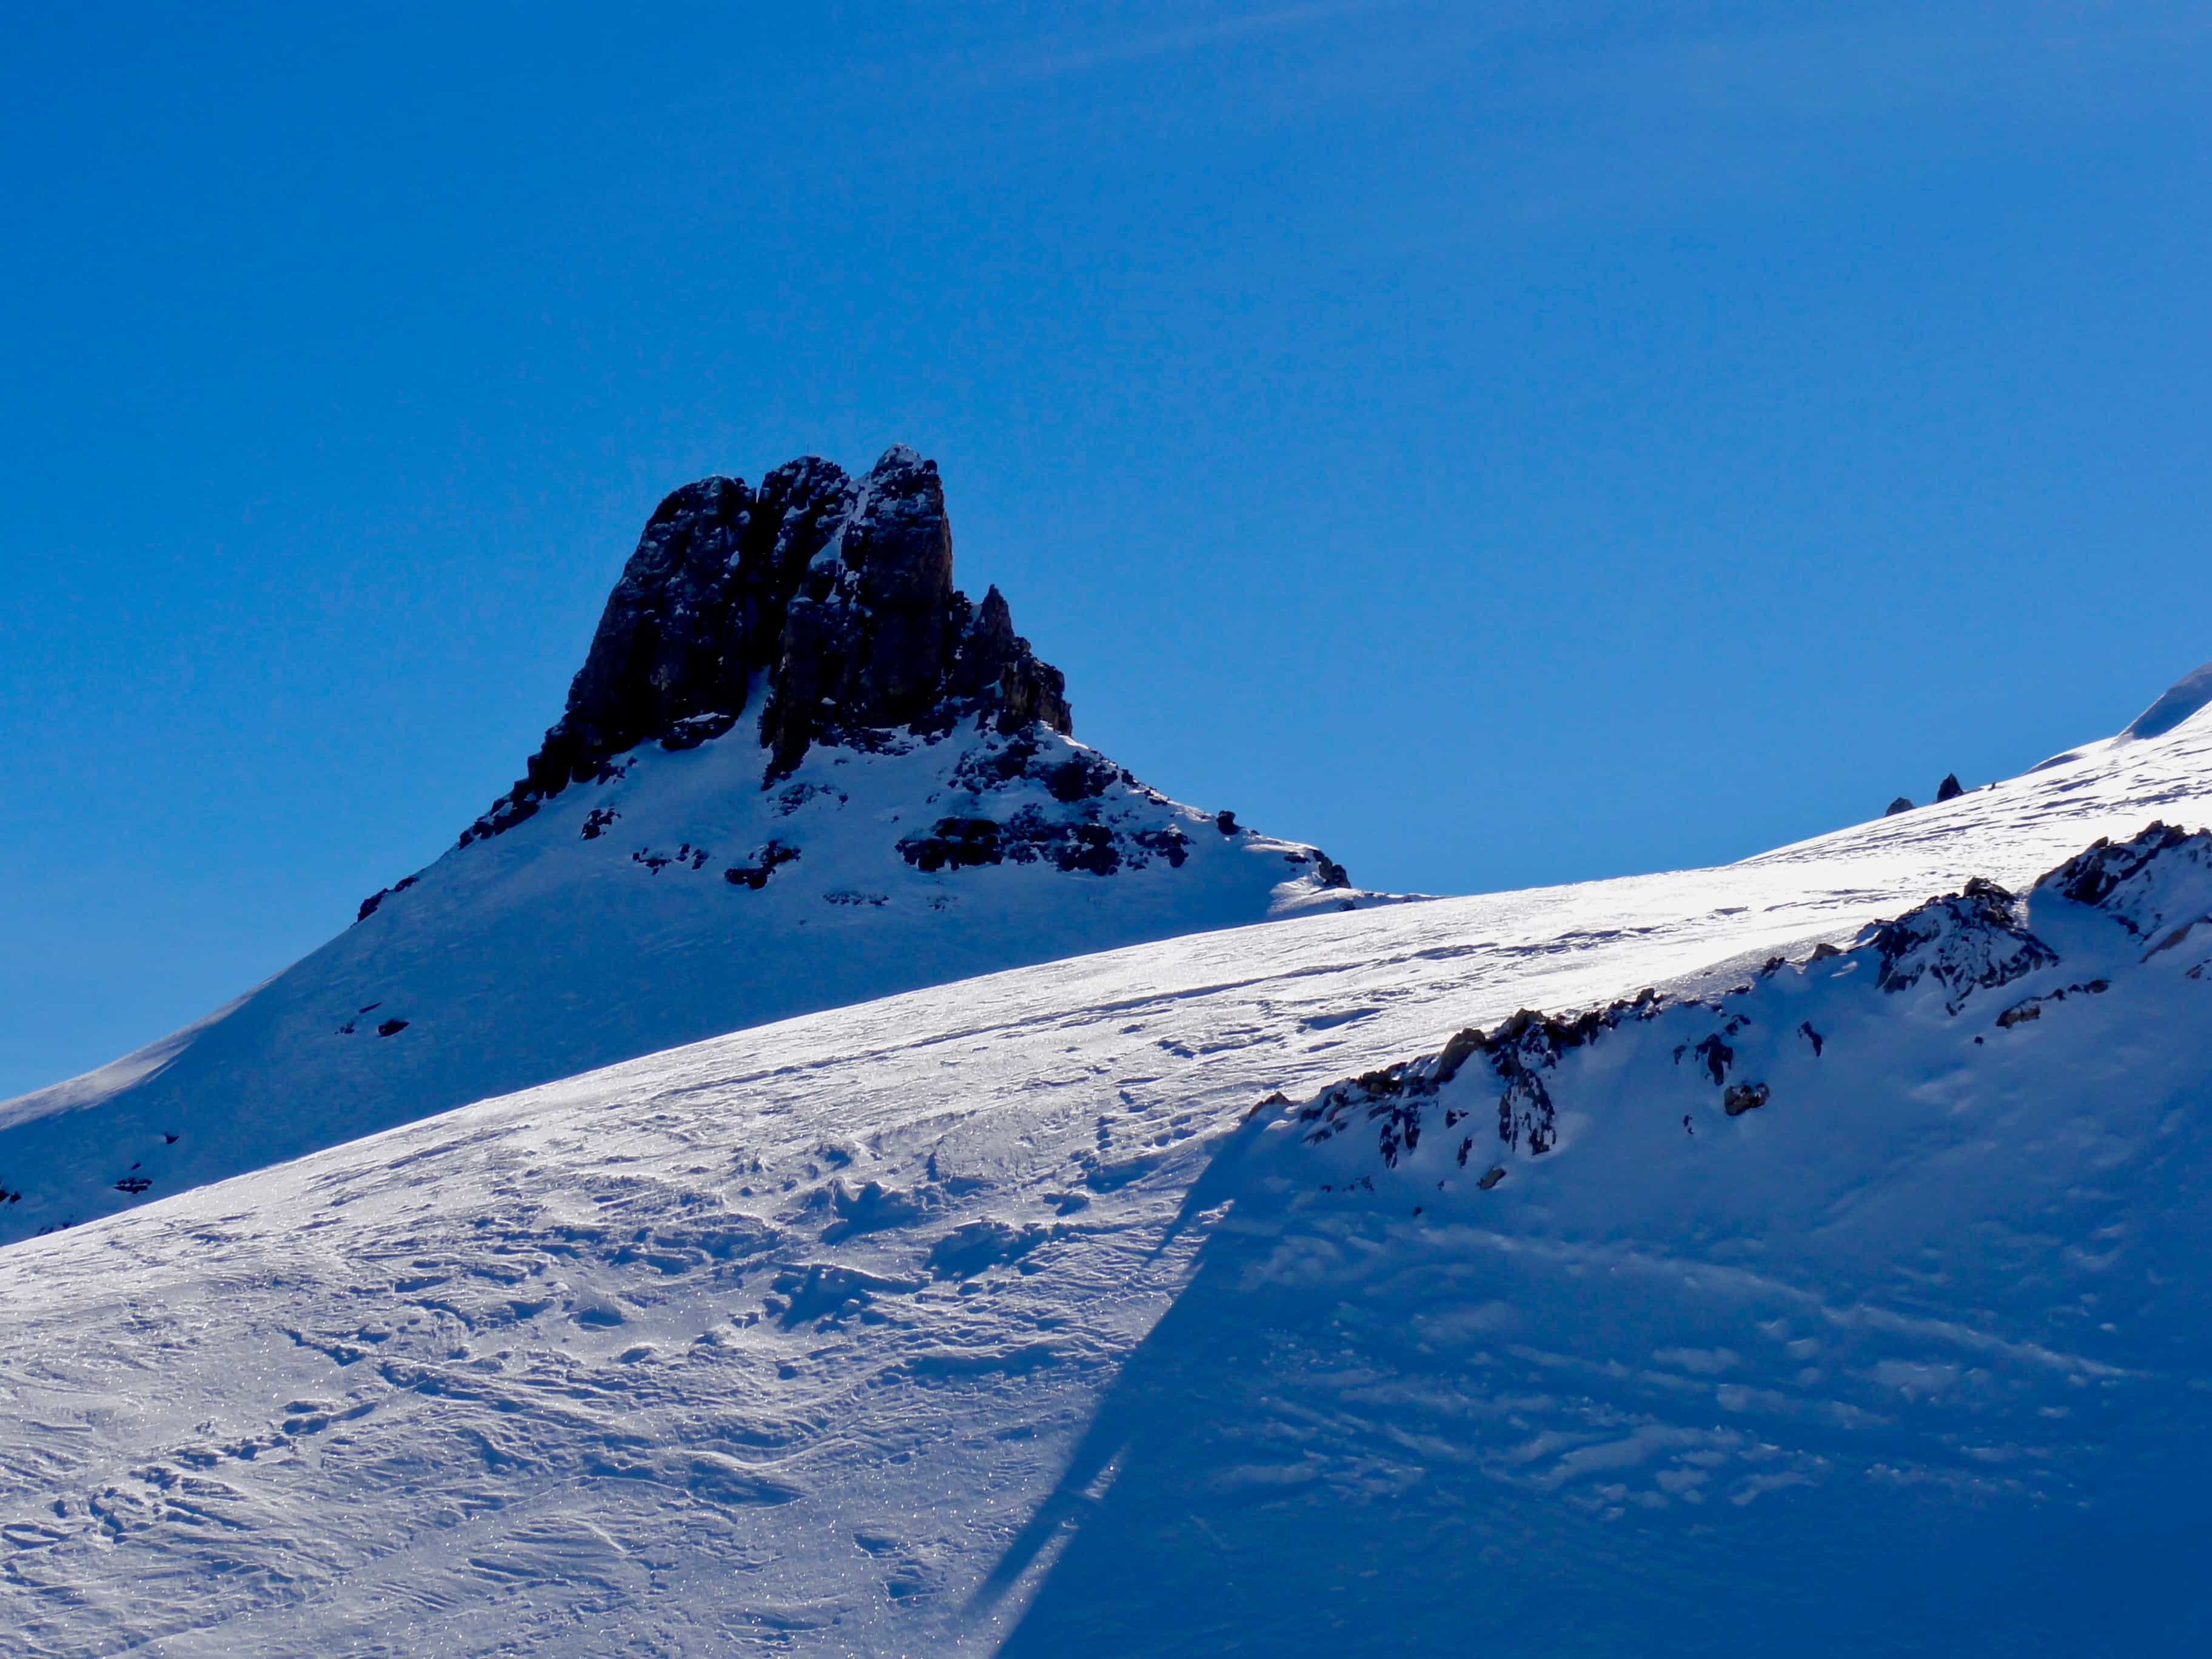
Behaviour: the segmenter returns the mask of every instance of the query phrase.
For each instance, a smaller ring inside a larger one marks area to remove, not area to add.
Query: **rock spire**
[[[599,776],[614,757],[647,740],[682,749],[729,732],[760,693],[759,741],[768,752],[764,782],[790,773],[813,742],[863,728],[946,729],[963,716],[993,720],[1006,732],[1033,722],[1072,732],[1063,678],[1014,632],[1008,605],[994,586],[978,606],[952,586],[952,542],[936,464],[899,445],[857,482],[832,463],[809,456],[774,470],[755,490],[736,477],[711,477],[679,488],[657,507],[609,599],[563,712],[512,790],[462,836],[463,843],[520,823],[571,782]]]

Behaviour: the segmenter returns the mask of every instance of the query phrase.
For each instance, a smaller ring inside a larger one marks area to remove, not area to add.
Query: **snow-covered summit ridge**
[[[1946,1031],[1966,1015],[1973,1048],[2070,999],[2130,992],[2134,976],[2148,972],[2204,983],[2212,999],[2212,834],[2155,823],[2118,844],[2104,839],[2045,874],[2021,896],[1984,878],[1861,929],[1848,950],[1821,942],[1796,963],[1778,954],[1725,991],[1667,994],[1652,987],[1602,1006],[1555,1016],[1525,1008],[1493,1029],[1463,1028],[1437,1052],[1336,1083],[1304,1103],[1279,1102],[1276,1121],[1310,1148],[1351,1137],[1330,1158],[1329,1191],[1349,1182],[1368,1192],[1389,1171],[1395,1190],[1417,1190],[1429,1206],[1492,1190],[1561,1146],[1564,1115],[1575,1112],[1585,1133],[1620,1133],[1607,1114],[1680,1114],[1686,1138],[1754,1110],[1791,1110],[1793,1085],[1837,1045],[1838,1033],[1873,1030],[1885,1043],[1900,1040],[1887,999],[1907,994],[1904,1016],[1916,1030]],[[1577,1096],[1601,1096],[1606,1107],[1586,1105]]]
[[[225,1009],[112,1066],[0,1104],[0,1243],[74,1223],[483,1098],[794,1014],[1151,939],[1373,903],[1323,852],[1169,799],[1073,737],[1060,674],[1036,659],[994,589],[975,607],[951,586],[951,538],[935,465],[896,448],[860,482],[814,458],[775,470],[757,489],[723,477],[685,486],[656,509],[610,599],[565,710],[522,781],[442,859],[364,900],[354,927]]]
[[[2112,737],[2064,750],[2037,764],[2032,773],[2063,767],[2103,755],[2127,745],[2164,739],[2197,721],[2212,705],[2212,663],[2207,663],[2178,679],[2122,731]]]
[[[2212,663],[2206,663],[2178,681],[2123,731],[2122,737],[2137,740],[2163,736],[2212,705]]]

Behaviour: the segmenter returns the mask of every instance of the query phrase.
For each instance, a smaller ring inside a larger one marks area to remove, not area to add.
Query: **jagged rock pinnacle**
[[[758,726],[769,781],[792,771],[813,742],[844,729],[899,726],[941,730],[963,716],[994,719],[1007,732],[1033,722],[1072,732],[1062,674],[1035,656],[994,586],[978,608],[952,586],[952,540],[935,464],[898,445],[857,483],[831,462],[808,456],[773,471],[755,491],[738,478],[711,477],[678,489],[657,507],[610,598],[562,714],[513,789],[463,835],[463,843],[520,823],[571,782],[600,775],[612,757],[647,740],[681,749],[729,732],[759,690],[767,693]]]

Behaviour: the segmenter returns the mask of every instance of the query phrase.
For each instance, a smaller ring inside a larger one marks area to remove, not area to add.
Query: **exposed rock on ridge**
[[[994,586],[976,606],[951,585],[952,544],[936,465],[902,446],[891,447],[857,483],[832,462],[809,456],[775,469],[753,490],[740,479],[714,476],[680,488],[658,507],[609,599],[563,713],[514,787],[461,836],[463,844],[519,823],[571,782],[607,776],[616,757],[645,741],[685,748],[730,732],[760,689],[766,691],[758,731],[769,758],[764,782],[790,774],[815,740],[854,730],[906,726],[915,731],[945,730],[963,716],[992,719],[1008,733],[1034,722],[1072,732],[1063,675],[1036,657]]]
[[[1544,1155],[1559,1144],[1562,1075],[1574,1053],[1645,1026],[1672,1037],[1671,1062],[1697,1095],[1715,1090],[1724,1117],[1736,1118],[1778,1101],[1769,1078],[1734,1074],[1802,1041],[1817,1062],[1836,1036],[1796,1018],[1808,981],[1859,988],[1885,997],[1920,991],[1923,1020],[1956,1020],[1971,1009],[1987,1030],[2007,1031],[2041,1018],[2045,1006],[2111,993],[2115,980],[2101,975],[2059,983],[2051,971],[2112,963],[2113,939],[2082,938],[2063,913],[2069,905],[2105,917],[2125,939],[2116,953],[2124,972],[2164,957],[2190,980],[2212,975],[2212,956],[2191,963],[2212,931],[2212,831],[2189,832],[2156,822],[2123,843],[2100,840],[2039,878],[2024,896],[1984,878],[1862,929],[1848,951],[1821,944],[1797,965],[1776,956],[1747,981],[1712,997],[1666,995],[1650,988],[1604,1007],[1559,1017],[1524,1009],[1491,1030],[1472,1026],[1455,1034],[1438,1053],[1343,1079],[1302,1103],[1272,1101],[1308,1146],[1319,1147],[1346,1133],[1369,1133],[1380,1170],[1395,1170],[1432,1136],[1426,1171],[1484,1170],[1476,1187],[1488,1192],[1508,1175],[1492,1158]],[[2038,922],[2074,937],[2075,964],[2030,928]],[[2017,991],[1992,1015],[1989,994],[2037,975],[2047,976]],[[1377,1172],[1372,1165],[1352,1183],[1371,1193]],[[1487,1118],[1494,1108],[1498,1146],[1488,1145]],[[1656,1098],[1667,1085],[1655,1076],[1644,1085]]]

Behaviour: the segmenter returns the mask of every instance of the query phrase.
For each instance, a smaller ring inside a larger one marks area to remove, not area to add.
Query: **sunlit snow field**
[[[1982,876],[2018,890],[2097,838],[2212,822],[2212,713],[1977,793],[1723,868],[1294,920],[1072,959],[781,1022],[453,1112],[0,1253],[0,1626],[25,1655],[959,1653],[2075,1653],[2185,1650],[2212,1636],[2194,1556],[2212,1524],[2204,1262],[2212,1219],[2212,977],[2189,976],[2212,940],[2141,962],[2119,935],[2064,920],[2039,994],[2095,969],[2111,985],[1998,1028],[2008,995],[1944,1008],[1799,971],[1814,950]],[[1660,990],[1713,999],[1744,982],[1774,1095],[1735,1116],[1650,1043],[1590,1048],[1547,1152],[1487,1143],[1467,1167],[1378,1167],[1369,1140],[1305,1144],[1296,1109],[1340,1079],[1438,1049],[1458,1027]],[[1802,997],[1832,1047],[1791,1049],[1762,998]]]

